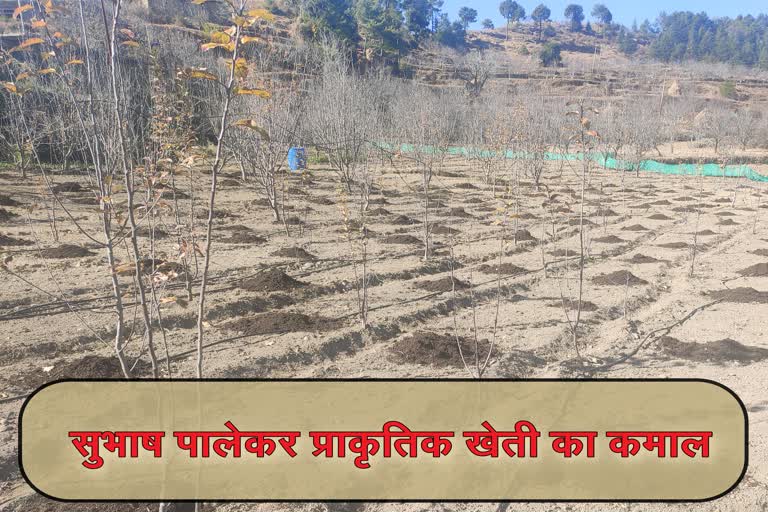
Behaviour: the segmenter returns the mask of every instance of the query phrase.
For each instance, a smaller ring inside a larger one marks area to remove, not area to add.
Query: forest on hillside
[[[610,6],[599,3],[592,5],[590,10],[579,4],[569,4],[562,13],[553,11],[546,4],[526,5],[510,0],[501,0],[498,11],[507,22],[507,30],[518,30],[530,23],[541,40],[552,39],[556,45],[556,32],[550,25],[558,20],[564,20],[567,30],[589,34],[616,45],[625,55],[633,55],[641,47],[648,47],[649,57],[666,62],[690,60],[727,63],[768,68],[768,16],[762,14],[712,19],[707,14],[682,11],[670,13],[662,12],[655,21],[646,20],[628,27],[614,21]],[[405,55],[427,39],[459,49],[467,46],[467,31],[478,23],[485,29],[495,28],[489,18],[480,19],[478,11],[470,6],[462,7],[453,21],[444,10],[442,0],[271,0],[267,3],[273,12],[288,16],[295,20],[303,38],[316,38],[332,34],[349,45],[383,58]]]

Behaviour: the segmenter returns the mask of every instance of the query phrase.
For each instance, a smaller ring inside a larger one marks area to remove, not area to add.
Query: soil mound
[[[326,197],[307,197],[307,201],[317,205],[326,206],[337,204],[332,200]]]
[[[621,270],[593,277],[592,282],[599,285],[614,286],[639,285],[649,284],[648,282],[636,276],[630,272],[625,270]]]
[[[269,199],[265,197],[261,197],[253,200],[248,203],[252,206],[259,207],[267,207],[271,208],[271,205]]]
[[[75,193],[84,192],[86,189],[82,187],[79,183],[75,182],[64,182],[52,186],[51,189],[53,193]]]
[[[393,358],[396,362],[443,367],[463,367],[462,353],[467,364],[472,365],[475,360],[475,349],[474,340],[461,337],[458,344],[455,336],[442,334],[426,331],[419,331],[403,337],[394,343],[390,350]],[[483,362],[486,357],[490,344],[487,340],[479,340],[479,357]],[[459,342],[461,346],[461,353],[459,349]]]
[[[598,212],[599,217],[600,216],[609,217],[615,217],[620,215],[616,212],[610,209],[605,209],[607,210],[602,210]]]
[[[393,225],[413,225],[421,222],[417,220],[403,215],[399,215],[389,222]]]
[[[729,338],[705,343],[683,342],[671,337],[663,337],[658,343],[660,349],[666,354],[673,357],[698,362],[714,362],[718,363],[735,362],[746,364],[763,360],[768,358],[768,349],[746,345]]]
[[[582,300],[581,308],[582,312],[593,312],[598,310],[600,308],[596,304],[590,301]],[[565,299],[565,305],[571,310],[576,310],[578,307],[578,300],[569,300]],[[557,301],[548,304],[549,307],[553,307],[562,308],[563,304],[563,300]]]
[[[728,211],[721,211],[723,212],[718,212],[714,214],[721,217],[730,217],[735,216],[737,215],[732,212]]]
[[[749,251],[752,255],[753,254],[760,256],[768,256],[768,249],[755,249],[757,250]]]
[[[18,238],[14,238],[0,233],[0,247],[11,247],[26,246],[33,245],[34,242],[27,240]]]
[[[241,225],[236,225],[227,229],[231,231],[231,235],[220,240],[225,243],[242,244],[260,244],[268,242],[266,238],[258,234],[248,227]]]
[[[610,244],[615,244],[627,242],[623,239],[614,235],[609,235],[609,236],[594,238],[593,240],[594,242]]]
[[[763,277],[768,276],[768,262],[763,262],[751,266],[738,271],[737,272],[739,275],[747,277]]]
[[[369,216],[381,216],[390,215],[391,213],[390,211],[384,208],[381,207],[370,210],[368,213]]]
[[[623,231],[630,231],[634,232],[647,231],[649,229],[639,224],[633,224],[635,225],[627,226],[622,228]]]
[[[663,200],[659,200],[648,203],[648,204],[652,205],[661,206],[667,206],[672,204],[670,201],[662,199]]]
[[[208,320],[228,319],[240,317],[256,313],[260,313],[292,305],[296,302],[291,297],[281,294],[272,294],[268,298],[250,297],[227,303],[217,305],[211,308],[206,316]]]
[[[689,244],[685,242],[668,242],[670,243],[658,244],[657,247],[672,249],[681,249],[688,248]]]
[[[651,220],[673,220],[672,218],[664,214],[658,213],[652,215],[648,217],[647,218]]]
[[[578,216],[569,220],[566,224],[566,225],[573,226],[579,226],[581,222],[581,220]],[[583,220],[583,224],[586,225],[594,225],[594,222],[593,222],[586,218],[586,215]]]
[[[261,273],[254,277],[243,280],[240,285],[240,288],[250,291],[266,292],[290,290],[307,286],[307,283],[302,282],[292,278],[279,269],[271,269]]]
[[[8,210],[1,208],[0,209],[0,221],[8,221],[12,219],[18,217],[18,215]]]
[[[537,240],[528,230],[524,229],[519,229],[514,235],[513,239],[519,242],[525,242],[532,241],[532,242]]]
[[[473,218],[473,215],[465,211],[463,207],[453,207],[448,211],[447,215],[449,216],[463,218]]]
[[[290,247],[288,248],[283,248],[277,251],[270,253],[271,256],[280,257],[292,258],[297,259],[304,261],[309,261],[318,259],[317,257],[300,247]]]
[[[296,186],[292,187],[287,188],[287,194],[290,194],[298,196],[308,196],[309,194],[307,191],[300,187]]]
[[[441,225],[433,225],[430,230],[431,233],[437,235],[452,235],[460,233],[461,231],[456,229]]]
[[[214,219],[232,219],[240,216],[228,210],[216,208],[214,212]],[[207,220],[209,215],[209,211],[207,207],[196,209],[195,212],[195,218],[203,220]]]
[[[155,227],[152,229],[147,226],[141,226],[137,228],[137,235],[140,237],[148,238],[152,236],[156,239],[163,239],[168,237],[169,233],[159,227]],[[127,234],[130,230],[126,230]]]
[[[46,248],[41,250],[42,257],[48,259],[80,258],[94,255],[95,253],[80,246],[68,244],[63,244],[57,247]]]
[[[302,225],[303,223],[299,217],[295,216],[284,217],[282,221],[273,221],[273,224],[277,224],[280,225],[284,224],[294,226]]]
[[[0,194],[0,206],[18,206],[22,204],[17,201],[6,195]]]
[[[719,225],[729,226],[734,225],[740,225],[732,219],[728,218],[729,219],[725,219],[718,222]]]
[[[768,292],[759,291],[749,287],[738,287],[736,288],[712,291],[708,294],[715,299],[719,299],[724,302],[739,303],[768,303]]]
[[[225,243],[238,244],[262,244],[267,242],[266,238],[251,231],[237,231],[232,233],[229,237],[223,238],[221,241]]]
[[[300,313],[283,311],[272,311],[236,319],[225,324],[225,328],[250,336],[254,335],[275,334],[294,332],[301,332],[325,330],[331,328],[331,322],[326,319],[318,317],[311,317]]]
[[[529,270],[515,265],[511,263],[502,263],[501,265],[495,264],[485,264],[478,267],[478,270],[486,274],[497,275],[499,272],[503,275],[515,275],[525,273]]]
[[[106,357],[95,355],[87,355],[82,358],[73,361],[54,364],[54,368],[49,372],[43,372],[41,369],[36,372],[29,372],[21,379],[24,387],[31,389],[36,388],[48,382],[60,379],[89,378],[94,379],[117,378],[124,378],[119,362],[116,357]]]
[[[653,257],[638,253],[628,260],[631,263],[637,264],[641,264],[654,263],[663,262],[664,260],[657,259]]]
[[[382,242],[386,244],[420,244],[421,240],[411,235],[403,234],[393,234],[385,237]]]
[[[467,283],[455,278],[452,279],[449,275],[445,277],[435,280],[422,282],[417,284],[417,287],[430,292],[448,292],[452,291],[454,285],[456,290],[465,289],[469,287]]]
[[[185,192],[184,192],[178,188],[174,189],[173,187],[169,186],[160,186],[155,188],[155,190],[161,193],[165,199],[174,199],[174,195],[176,199],[188,199],[191,197]]]
[[[708,236],[715,235],[717,234],[713,231],[708,229],[704,230],[703,230],[696,233],[696,235],[703,236]]]

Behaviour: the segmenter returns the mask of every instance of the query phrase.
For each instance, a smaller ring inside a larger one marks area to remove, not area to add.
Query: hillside
[[[626,56],[619,49],[616,41],[607,39],[598,34],[572,33],[563,24],[551,23],[551,27],[555,34],[538,40],[536,29],[530,24],[511,25],[509,32],[503,27],[467,32],[468,52],[480,52],[489,63],[489,86],[512,88],[523,86],[543,88],[552,96],[580,95],[605,100],[636,96],[658,96],[687,97],[707,101],[723,101],[735,105],[765,105],[768,101],[768,72],[725,64],[697,63],[674,64],[655,61],[648,56],[648,45],[641,43],[633,56]],[[405,59],[414,77],[433,85],[460,86],[458,67],[462,60],[460,52],[436,45],[429,45],[420,49]],[[563,63],[561,67],[545,67],[540,64],[538,55],[545,43],[560,45]],[[725,83],[730,87],[727,98],[721,90]]]

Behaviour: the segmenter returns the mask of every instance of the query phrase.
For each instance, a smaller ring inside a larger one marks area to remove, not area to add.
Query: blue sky
[[[725,1],[707,0],[676,0],[668,1],[656,0],[634,1],[630,2],[626,0],[605,0],[601,1],[612,11],[614,21],[630,26],[635,18],[639,24],[646,18],[653,21],[662,10],[672,12],[677,10],[699,12],[705,11],[710,17],[735,16],[741,14],[749,14],[756,15],[761,13],[768,14],[768,3],[764,0]],[[501,0],[444,0],[444,12],[448,13],[452,19],[456,18],[459,7],[466,6],[474,8],[478,11],[478,21],[490,17],[498,27],[505,22],[499,13],[498,6]],[[597,0],[582,1],[576,0],[544,0],[544,4],[552,10],[552,18],[556,20],[562,19],[565,6],[571,3],[577,3],[582,5],[588,17],[593,5],[601,2]],[[528,15],[542,0],[516,0],[525,8]],[[476,23],[471,28],[479,28],[480,24]]]

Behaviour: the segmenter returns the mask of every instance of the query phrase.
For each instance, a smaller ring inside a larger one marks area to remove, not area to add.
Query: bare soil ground
[[[297,178],[285,201],[299,225],[274,224],[268,206],[260,206],[253,192],[239,186],[222,186],[218,201],[225,214],[216,218],[207,326],[205,374],[217,378],[287,377],[335,378],[340,377],[468,377],[458,355],[457,336],[472,358],[475,335],[484,349],[492,336],[498,288],[501,292],[499,326],[487,376],[500,378],[579,377],[693,377],[717,380],[740,394],[750,413],[750,467],[739,488],[717,501],[697,504],[525,504],[434,504],[214,504],[215,510],[464,511],[602,511],[637,510],[756,511],[768,508],[768,320],[768,239],[766,187],[739,179],[705,178],[699,205],[699,177],[621,174],[595,169],[586,192],[587,240],[581,360],[577,360],[564,310],[572,316],[577,282],[579,182],[572,170],[547,169],[540,192],[526,184],[522,190],[519,218],[508,228],[509,238],[499,267],[499,228],[494,210],[503,204],[481,180],[481,171],[463,159],[450,159],[434,181],[436,205],[430,210],[435,255],[423,262],[423,202],[417,193],[420,174],[406,165],[380,168],[369,224],[370,330],[362,332],[357,318],[353,252],[345,238],[336,177],[329,169],[311,168],[311,186]],[[16,430],[21,397],[42,383],[64,377],[119,376],[111,345],[110,282],[104,255],[58,210],[59,242],[54,242],[47,209],[25,209],[41,199],[33,182],[22,186],[9,170],[0,176],[3,195],[0,237],[3,254],[13,256],[0,288],[0,419],[0,510],[147,510],[143,505],[104,508],[51,502],[34,495],[16,469]],[[173,376],[194,376],[194,303],[166,303],[163,317]],[[86,181],[72,175],[54,177],[74,218],[91,233],[98,233],[95,207],[76,200]],[[652,338],[624,363],[610,364],[636,348],[650,331],[675,323],[693,309],[718,300],[661,338]],[[127,349],[139,375],[147,375],[147,359],[136,334]],[[175,236],[157,238],[156,259],[173,263]],[[186,297],[181,278],[165,283],[164,296]],[[693,244],[697,243],[694,273],[690,275]],[[172,234],[171,218],[157,227]],[[547,201],[547,190],[559,197]],[[128,286],[132,277],[119,277]]]

